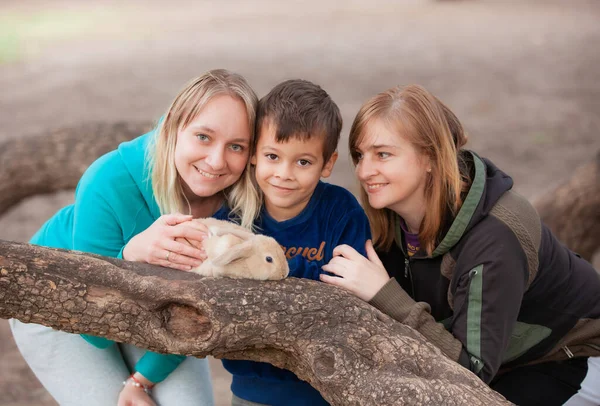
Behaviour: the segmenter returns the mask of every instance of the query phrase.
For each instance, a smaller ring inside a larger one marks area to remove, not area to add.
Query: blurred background
[[[349,127],[360,105],[369,97],[396,84],[418,83],[429,89],[458,115],[470,135],[470,147],[492,160],[515,178],[517,191],[531,199],[569,177],[574,168],[592,158],[600,148],[600,3],[596,0],[553,1],[549,0],[481,0],[447,1],[419,0],[330,2],[325,0],[281,1],[113,1],[63,1],[3,0],[0,4],[0,141],[15,137],[42,136],[52,130],[89,122],[156,121],[186,82],[211,68],[226,68],[245,75],[260,97],[281,80],[300,77],[321,85],[340,106],[345,121],[338,161],[331,182],[356,190],[346,144]],[[55,405],[24,363],[13,342],[6,321],[0,319],[0,405]],[[0,217],[0,239],[26,241],[57,209],[72,201],[72,191],[30,198]],[[217,405],[230,405],[229,377],[217,361],[212,360]]]

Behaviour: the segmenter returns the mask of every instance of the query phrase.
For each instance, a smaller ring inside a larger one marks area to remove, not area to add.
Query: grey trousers
[[[99,349],[88,343],[78,335],[66,333],[36,324],[27,324],[11,319],[9,323],[19,350],[34,373],[51,395],[61,406],[78,405],[101,406],[114,406],[123,387],[122,383],[132,372],[132,368],[146,351],[127,344],[118,344],[106,349]],[[152,397],[159,406],[213,406],[214,402],[208,360],[190,357],[181,363],[179,367],[162,382],[156,385],[152,392]]]
[[[600,357],[588,357],[588,371],[583,381],[582,381],[580,390],[563,405],[566,406],[595,406],[600,405]]]

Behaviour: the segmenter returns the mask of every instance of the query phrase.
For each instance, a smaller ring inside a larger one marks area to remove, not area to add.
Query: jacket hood
[[[449,251],[462,237],[466,232],[487,216],[490,211],[503,194],[512,188],[513,184],[512,178],[500,170],[488,159],[482,158],[472,151],[466,150],[462,152],[464,160],[471,176],[472,182],[461,207],[457,215],[450,223],[440,242],[432,254],[432,257],[442,255]]]
[[[120,144],[117,150],[121,158],[123,163],[139,190],[150,211],[155,219],[160,218],[160,210],[157,204],[152,190],[151,173],[149,165],[149,153],[154,144],[155,130],[151,131],[130,141]]]

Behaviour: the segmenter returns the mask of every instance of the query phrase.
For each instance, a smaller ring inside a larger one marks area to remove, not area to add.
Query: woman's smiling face
[[[396,131],[392,131],[382,120],[375,119],[366,126],[364,136],[353,152],[357,160],[356,169],[356,174],[369,199],[369,204],[376,209],[388,208],[398,213],[405,213],[425,203],[424,190],[427,173],[427,159],[421,155],[409,141]]]
[[[210,197],[232,185],[240,178],[247,164],[251,140],[251,132],[247,113],[244,103],[239,99],[226,94],[212,97],[186,128],[180,128],[177,135],[177,141],[175,149],[175,166],[179,175],[183,182],[184,192],[187,198],[191,201],[201,197]]]

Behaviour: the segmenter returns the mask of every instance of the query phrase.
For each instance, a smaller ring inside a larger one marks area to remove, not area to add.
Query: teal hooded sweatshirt
[[[131,238],[145,230],[157,220],[161,214],[153,194],[147,159],[147,150],[154,137],[154,130],[131,141],[123,143],[116,149],[99,158],[85,172],[76,188],[74,204],[64,207],[48,220],[32,238],[29,243],[48,247],[75,250],[111,257],[122,258],[122,251]],[[160,354],[148,351],[136,364],[135,370],[152,382],[160,382],[184,360],[186,356]],[[99,348],[107,348],[115,343],[104,338],[82,335],[89,342]],[[215,216],[220,216],[222,208]]]

